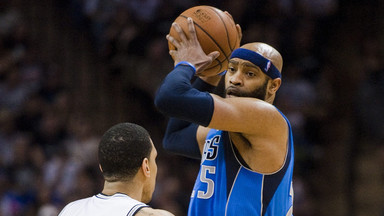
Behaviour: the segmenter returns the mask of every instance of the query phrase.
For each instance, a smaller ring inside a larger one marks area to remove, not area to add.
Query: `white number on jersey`
[[[197,197],[203,199],[207,199],[211,198],[214,192],[214,181],[211,179],[207,177],[207,173],[211,174],[215,174],[215,168],[217,167],[212,166],[202,165],[201,170],[200,177],[200,181],[207,184],[207,190],[205,191],[198,191]]]

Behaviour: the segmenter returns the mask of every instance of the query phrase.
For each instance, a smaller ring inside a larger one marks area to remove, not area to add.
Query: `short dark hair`
[[[102,169],[105,180],[113,182],[118,181],[123,181],[128,180],[136,174],[140,167],[144,158],[148,158],[152,150],[152,145],[150,136],[147,130],[140,126],[132,123],[120,123],[115,125],[106,131],[102,137],[99,146],[98,153],[99,163]]]

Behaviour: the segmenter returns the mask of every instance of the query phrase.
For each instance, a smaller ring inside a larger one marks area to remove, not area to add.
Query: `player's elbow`
[[[172,101],[176,100],[171,92],[162,90],[160,88],[160,90],[157,94],[154,101],[155,107],[162,113],[170,115],[170,104],[172,104]]]
[[[184,111],[182,111],[184,106],[185,100],[183,96],[187,90],[183,89],[181,90],[177,90],[169,88],[160,88],[156,95],[154,102],[156,108],[162,113],[169,116],[173,117],[177,117]]]
[[[163,113],[163,111],[166,106],[165,98],[162,95],[158,94],[157,94],[154,101],[155,106],[159,111]]]
[[[174,143],[173,146],[170,138],[170,135],[166,134],[164,135],[166,136],[164,136],[162,144],[164,149],[171,152],[175,153],[176,151]]]

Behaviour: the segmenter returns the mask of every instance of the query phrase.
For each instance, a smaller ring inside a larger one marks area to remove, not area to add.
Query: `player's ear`
[[[150,177],[150,171],[149,162],[148,158],[144,158],[142,162],[141,171],[142,171],[144,176],[149,177]]]
[[[99,168],[102,173],[103,173],[103,170],[100,164],[99,163]]]
[[[268,89],[268,93],[273,94],[275,94],[278,89],[280,88],[281,84],[281,80],[280,78],[276,78],[272,80],[271,79],[270,84]]]

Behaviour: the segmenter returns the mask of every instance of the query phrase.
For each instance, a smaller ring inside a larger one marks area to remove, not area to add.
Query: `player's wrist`
[[[194,74],[196,74],[196,70],[197,72],[195,65],[194,65],[191,63],[187,61],[182,61],[178,62],[175,66],[175,68],[181,65],[188,66],[192,68],[194,72]]]

